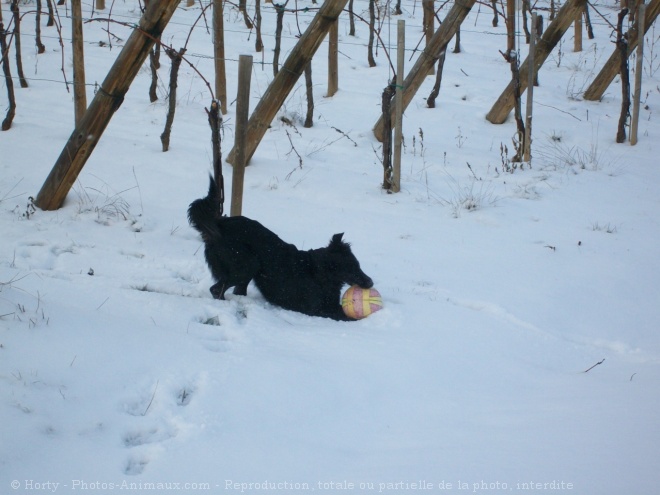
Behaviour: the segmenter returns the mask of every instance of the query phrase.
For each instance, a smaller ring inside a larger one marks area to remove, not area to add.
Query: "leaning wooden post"
[[[403,101],[402,96],[403,91],[402,80],[400,83],[400,78],[404,71],[405,49],[405,20],[397,20],[397,77],[395,107],[395,129],[393,155],[393,170],[392,185],[389,192],[399,192],[401,187],[401,165],[402,143],[403,138],[402,127]]]
[[[640,3],[637,17],[639,20],[638,36],[639,35],[636,58],[637,57],[636,63],[634,93],[632,119],[631,123],[630,140],[630,145],[636,145],[638,140],[638,128],[640,105],[642,79],[643,65],[644,27],[645,7],[645,3]]]
[[[42,210],[54,210],[60,208],[84,165],[90,156],[115,112],[121,104],[128,89],[144,62],[155,41],[161,34],[181,0],[162,0],[150,2],[139,23],[128,39],[80,122],[70,137],[37,196],[35,203]]]
[[[534,83],[528,85],[527,91],[526,112],[524,147],[524,161],[531,164],[532,119],[533,107],[533,101]],[[528,57],[530,62],[528,65],[528,81],[534,81],[534,70],[535,50],[537,30],[536,31],[537,17],[537,13],[533,12],[532,15],[532,25],[533,27],[530,34],[529,53]]]
[[[403,84],[402,105],[405,110],[424,81],[429,72],[430,67],[440,58],[441,54],[457,31],[474,4],[477,0],[456,0],[444,20],[419,56],[414,65],[402,83],[397,79],[397,84]],[[384,120],[381,114],[373,129],[375,137],[382,142],[384,131]],[[394,105],[396,109],[396,100]]]
[[[543,64],[553,49],[565,33],[585,4],[587,0],[568,0],[561,8],[555,18],[550,24],[541,38],[537,40],[533,70],[534,76]],[[514,82],[511,81],[490,110],[486,117],[488,121],[494,124],[500,124],[504,123],[509,113],[514,107]],[[526,59],[520,66],[520,92],[524,91],[528,85],[529,70],[528,65],[530,59]]]
[[[328,84],[327,97],[332,97],[338,91],[338,20],[336,20],[330,25],[329,36],[328,59]]]
[[[252,56],[248,55],[239,55],[239,62],[238,87],[237,97],[236,120],[236,129],[234,149],[235,151],[235,159],[233,164],[232,183],[232,190],[230,216],[238,216],[242,214],[242,207],[244,176],[247,159],[246,149],[247,137],[247,125],[248,119],[251,75],[253,60]]]
[[[225,60],[224,33],[223,4],[223,0],[213,0],[213,32],[214,54],[215,80],[215,92],[216,98],[220,103],[220,109],[223,115],[227,113],[226,73]]]
[[[583,96],[585,100],[593,101],[597,101],[601,99],[604,93],[620,70],[620,51],[616,48],[599,73],[585,92]],[[640,18],[638,16],[632,28],[628,32],[628,47],[627,52],[629,57],[637,46],[640,32],[644,34],[653,23],[660,12],[660,0],[651,0],[645,7],[646,14],[642,21],[645,28],[639,29]]]
[[[251,159],[257,147],[283,103],[324,39],[331,25],[340,15],[348,0],[326,0],[317,13],[295,46],[263,95],[254,110],[247,124],[246,163]],[[226,161],[233,164],[235,159],[235,150],[231,149]]]

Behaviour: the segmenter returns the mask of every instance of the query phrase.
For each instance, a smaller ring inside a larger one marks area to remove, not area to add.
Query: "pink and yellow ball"
[[[356,286],[352,286],[346,290],[341,299],[341,303],[344,313],[349,317],[357,319],[362,319],[378,311],[383,308],[382,298],[379,292],[375,288],[366,289]]]

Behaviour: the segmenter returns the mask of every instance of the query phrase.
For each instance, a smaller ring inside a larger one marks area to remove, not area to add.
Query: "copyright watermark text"
[[[264,480],[258,481],[242,481],[227,479],[220,483],[196,482],[155,482],[118,480],[114,482],[91,481],[80,479],[69,480],[65,482],[45,480],[26,479],[10,481],[9,486],[16,492],[62,493],[71,491],[80,493],[90,492],[107,494],[112,491],[125,491],[137,493],[155,493],[204,491],[214,493],[292,493],[304,491],[311,491],[331,493],[406,493],[419,492],[447,494],[452,493],[460,494],[494,492],[503,492],[516,493],[573,491],[574,483],[561,480],[538,481],[534,480],[518,480],[514,482],[490,481],[481,480],[468,482],[463,480],[449,481],[406,480],[374,482],[354,481],[323,481],[309,482]]]

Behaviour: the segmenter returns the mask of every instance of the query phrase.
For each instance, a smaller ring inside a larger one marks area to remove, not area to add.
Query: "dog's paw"
[[[247,288],[248,284],[244,284],[246,285],[236,285],[233,291],[234,296],[235,295],[246,296],[247,294]]]
[[[219,284],[215,284],[209,289],[214,299],[216,299],[225,300],[224,293],[226,289],[223,285]]]

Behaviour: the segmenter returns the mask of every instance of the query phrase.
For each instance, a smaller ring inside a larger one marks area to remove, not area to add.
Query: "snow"
[[[512,151],[513,118],[502,125],[490,125],[484,117],[511,77],[498,49],[505,50],[504,27],[492,28],[489,8],[476,5],[463,25],[461,54],[448,53],[437,109],[424,106],[435,77],[429,76],[405,113],[401,193],[389,195],[381,189],[380,145],[370,132],[378,117],[381,92],[391,75],[382,47],[374,69],[366,65],[367,28],[358,22],[356,38],[348,36],[347,17],[340,19],[339,93],[325,99],[327,40],[313,62],[315,105],[314,128],[301,127],[306,105],[302,80],[287,100],[246,169],[243,212],[303,249],[323,246],[335,232],[343,233],[384,299],[385,309],[359,322],[339,322],[290,312],[269,305],[251,284],[246,297],[228,295],[228,301],[213,301],[200,238],[187,224],[186,206],[205,193],[212,145],[205,110],[212,100],[200,76],[183,64],[169,153],[160,152],[169,62],[163,55],[158,102],[148,102],[149,71],[143,67],[60,210],[47,212],[30,206],[73,129],[72,97],[62,82],[60,46],[51,27],[43,31],[47,52],[38,56],[29,47],[31,13],[23,24],[23,63],[31,87],[16,90],[18,108],[12,129],[0,134],[0,493],[60,492],[210,493],[409,493],[554,492],[588,494],[657,494],[660,393],[660,284],[658,198],[659,81],[655,59],[646,59],[638,145],[614,144],[621,99],[618,78],[598,103],[578,98],[611,53],[610,28],[592,12],[597,37],[573,54],[570,32],[543,67],[535,93],[533,161],[510,174],[503,171],[500,144]],[[251,53],[254,37],[229,3],[225,15],[229,108],[224,124],[223,153],[226,157],[233,142],[238,53]],[[122,46],[103,29],[125,40],[131,30],[117,24],[85,23],[87,82],[101,82]],[[273,9],[263,5],[265,53],[253,53],[252,108],[272,79]],[[212,82],[211,38],[200,21],[187,50],[192,64]],[[162,39],[179,49],[201,11],[179,7]],[[421,33],[421,5],[403,1],[410,68]],[[283,54],[289,53],[298,32],[293,14],[285,15]],[[133,2],[116,2],[111,14],[134,23],[139,14]],[[383,39],[395,47],[396,16],[383,27]],[[617,13],[609,0],[598,7],[612,22]],[[65,69],[71,81],[71,52],[65,43]],[[68,14],[60,7],[63,33],[70,33]],[[223,164],[229,199],[232,167]],[[302,30],[314,12],[299,15]],[[8,105],[4,89],[0,95],[3,117]],[[83,16],[91,16],[90,2],[84,2]]]

